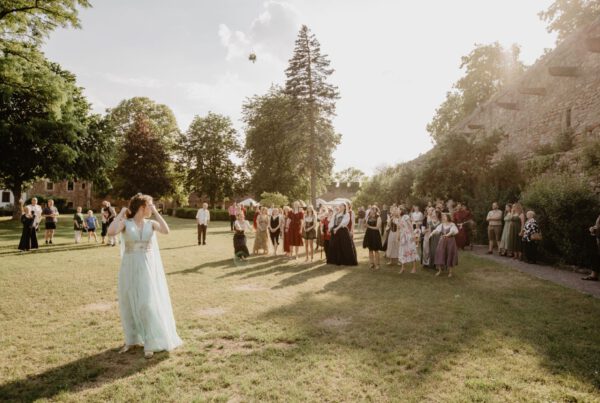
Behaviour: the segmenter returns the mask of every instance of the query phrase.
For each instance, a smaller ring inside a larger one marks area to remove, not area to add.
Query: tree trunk
[[[14,220],[19,221],[21,216],[22,211],[21,210],[20,202],[22,194],[22,185],[18,184],[12,189],[11,190],[13,194],[14,199],[13,210],[12,220]]]

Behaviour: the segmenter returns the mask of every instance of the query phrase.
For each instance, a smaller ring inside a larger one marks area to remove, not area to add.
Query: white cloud
[[[281,1],[270,0],[263,3],[263,9],[251,23],[247,32],[239,31],[233,31],[225,24],[220,24],[218,32],[221,42],[227,49],[226,59],[230,60],[240,57],[245,57],[252,52],[256,53],[259,60],[283,61],[291,57],[294,41],[300,25],[298,12],[291,4]]]

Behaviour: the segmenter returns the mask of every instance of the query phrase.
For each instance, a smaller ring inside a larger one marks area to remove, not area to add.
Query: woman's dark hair
[[[434,209],[434,213],[436,216],[437,220],[441,222],[442,214],[442,212],[436,209],[435,211]]]
[[[141,206],[145,206],[152,202],[152,197],[148,195],[145,195],[141,193],[138,193],[130,199],[127,216],[129,218],[133,218]]]

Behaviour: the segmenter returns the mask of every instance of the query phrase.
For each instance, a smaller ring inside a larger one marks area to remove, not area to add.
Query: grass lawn
[[[72,245],[72,225],[63,218],[56,244],[33,253],[20,254],[15,250],[21,229],[9,221],[0,222],[0,400],[117,401],[386,401],[600,401],[600,301],[565,288],[533,278],[467,253],[461,255],[455,278],[434,277],[432,271],[398,275],[396,268],[370,272],[366,252],[359,250],[361,266],[350,268],[290,262],[282,258],[252,257],[247,265],[234,265],[232,238],[225,223],[212,223],[206,246],[197,246],[194,220],[168,219],[173,233],[159,237],[179,333],[186,344],[170,354],[161,353],[146,361],[141,350],[120,356],[115,352],[123,343],[116,296],[119,249],[92,245]]]

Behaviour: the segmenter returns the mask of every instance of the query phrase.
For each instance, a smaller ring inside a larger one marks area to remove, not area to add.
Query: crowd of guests
[[[46,204],[43,208],[39,203],[37,198],[33,197],[28,205],[23,202],[20,203],[21,213],[22,233],[18,248],[19,250],[24,251],[34,250],[39,248],[37,234],[40,228],[42,221],[44,221],[44,235],[45,245],[53,245],[56,231],[60,214],[52,199],[47,200]],[[115,210],[108,201],[103,201],[100,210],[101,221],[99,226],[98,220],[93,210],[88,210],[84,216],[82,207],[77,207],[72,219],[73,223],[74,237],[74,243],[80,244],[84,233],[87,233],[88,243],[93,239],[95,243],[99,243],[96,232],[99,228],[101,232],[101,243],[110,246],[115,246],[117,241],[115,236],[108,236],[107,232],[108,228],[117,215]]]

